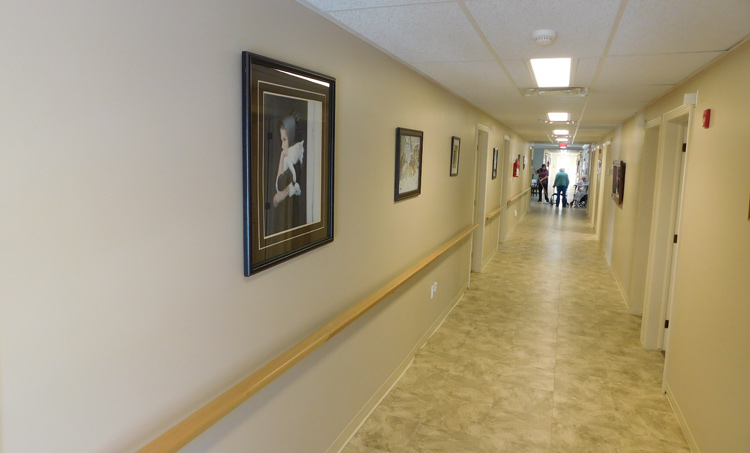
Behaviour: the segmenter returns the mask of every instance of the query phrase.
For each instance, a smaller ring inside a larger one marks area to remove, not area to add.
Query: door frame
[[[602,155],[601,153],[602,168],[599,177],[597,192],[595,215],[592,219],[592,223],[596,236],[597,240],[601,240],[601,230],[603,217],[605,194],[608,193],[606,184],[608,172],[611,167],[607,163],[609,158],[611,145],[611,140],[609,140],[601,145]]]
[[[679,208],[682,204],[684,193],[684,182],[687,169],[687,161],[682,165],[682,145],[687,135],[687,152],[689,152],[691,116],[695,107],[691,104],[686,104],[662,115],[660,123],[653,119],[647,124],[653,127],[660,125],[655,187],[646,277],[646,285],[641,333],[641,341],[645,349],[665,350],[665,322],[671,313],[667,313],[668,307],[674,307],[671,302],[677,263],[674,239],[679,223]]]
[[[507,232],[508,214],[507,204],[508,205],[510,177],[507,173],[510,165],[511,153],[511,137],[508,135],[504,135],[504,140],[502,156],[498,158],[498,175],[501,179],[501,194],[500,198],[501,202],[500,206],[506,206],[503,210],[499,221],[498,244],[503,243],[505,240]]]
[[[482,269],[483,255],[483,247],[485,232],[486,200],[489,146],[489,138],[490,128],[478,122],[475,136],[476,140],[475,176],[474,181],[473,220],[474,224],[478,226],[474,233],[472,241],[472,255],[470,266],[471,272],[481,273]]]

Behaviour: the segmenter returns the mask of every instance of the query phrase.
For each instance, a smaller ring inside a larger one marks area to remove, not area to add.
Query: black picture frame
[[[423,132],[421,131],[398,127],[396,131],[395,178],[394,201],[399,201],[421,195],[422,158],[423,152]]]
[[[459,137],[453,136],[451,140],[451,148],[450,171],[449,176],[457,176],[458,174],[460,153],[460,143],[461,139]]]
[[[498,159],[499,149],[494,147],[493,151],[493,155],[492,174],[492,178],[493,180],[497,178],[498,163]]]
[[[335,92],[336,82],[334,78],[249,52],[242,52],[242,58],[244,241],[244,275],[249,276],[296,256],[333,241]]]
[[[612,198],[618,206],[623,204],[626,167],[626,162],[618,160],[613,161],[612,182]]]

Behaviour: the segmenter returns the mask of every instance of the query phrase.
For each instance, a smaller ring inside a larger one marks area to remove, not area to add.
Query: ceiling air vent
[[[588,95],[589,89],[585,87],[562,87],[560,88],[524,88],[520,89],[522,94],[525,96],[532,96],[536,95],[541,96],[568,97],[585,97]]]

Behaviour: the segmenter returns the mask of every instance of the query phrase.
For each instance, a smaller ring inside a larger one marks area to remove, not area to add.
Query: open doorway
[[[568,190],[566,192],[566,196],[569,203],[572,199],[572,196],[574,192],[574,187],[576,183],[576,172],[578,157],[578,153],[559,152],[554,153],[550,153],[549,170],[549,194],[552,201],[555,199],[552,195],[556,192],[556,188],[553,187],[556,175],[563,170],[568,174],[569,180]]]
[[[605,195],[610,193],[607,189],[607,176],[609,165],[608,166],[611,143],[610,140],[602,145],[601,151],[599,157],[597,170],[599,173],[597,187],[597,193],[595,203],[595,212],[592,218],[593,225],[597,239],[601,240],[601,230],[603,215]],[[608,180],[611,184],[611,179]]]

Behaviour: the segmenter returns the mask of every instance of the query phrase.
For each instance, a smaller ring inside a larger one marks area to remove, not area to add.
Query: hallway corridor
[[[471,288],[418,354],[411,365],[342,451],[347,452],[502,452],[690,452],[675,416],[661,388],[663,356],[658,352],[644,350],[639,343],[640,318],[629,315],[613,276],[600,249],[583,209],[560,209],[533,201],[530,211],[482,272],[471,276]]]

